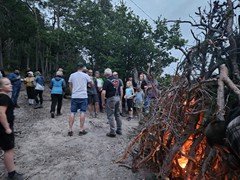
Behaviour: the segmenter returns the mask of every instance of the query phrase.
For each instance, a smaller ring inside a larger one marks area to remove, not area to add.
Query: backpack
[[[113,86],[115,90],[115,96],[119,95],[119,91],[118,90],[120,82],[118,79],[111,79],[113,80],[107,79]]]

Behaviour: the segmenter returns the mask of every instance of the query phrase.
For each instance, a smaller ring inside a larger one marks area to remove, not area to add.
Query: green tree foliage
[[[153,70],[160,75],[163,68],[177,60],[171,56],[170,51],[174,46],[182,46],[185,42],[181,37],[178,23],[168,27],[166,20],[156,20],[156,29],[154,30],[147,21],[141,19],[128,9],[126,5],[122,2],[114,8],[110,0],[98,0],[94,1],[88,0],[54,0],[42,1],[30,0],[25,2],[9,0],[11,1],[4,1],[0,7],[3,11],[0,12],[1,21],[0,19],[1,26],[10,19],[5,13],[9,11],[15,11],[19,13],[15,20],[20,27],[15,29],[9,24],[1,29],[1,38],[6,37],[4,40],[12,39],[21,42],[20,48],[12,47],[17,53],[13,60],[15,63],[20,57],[20,66],[25,67],[29,66],[33,69],[40,69],[47,74],[54,72],[56,68],[61,66],[73,71],[81,56],[85,59],[88,66],[93,69],[102,71],[106,68],[109,67],[118,72],[124,78],[128,76],[136,68],[138,72],[142,72],[147,63],[152,64]],[[14,2],[17,4],[21,4],[21,8],[13,6]]]

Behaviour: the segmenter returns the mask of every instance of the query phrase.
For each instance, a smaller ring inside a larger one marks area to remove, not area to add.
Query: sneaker
[[[128,119],[126,120],[130,121],[134,118],[132,117],[128,117]]]
[[[117,130],[116,133],[116,134],[121,135],[122,135],[122,132]]]
[[[40,104],[36,104],[34,107],[34,109],[40,108]]]
[[[57,113],[56,116],[61,116],[63,114],[61,113]]]
[[[54,112],[51,112],[51,118],[54,118],[55,117]]]
[[[24,180],[23,174],[22,174],[15,172],[13,176],[14,177],[8,177],[8,180]]]
[[[107,133],[106,136],[111,137],[116,137],[116,134]]]
[[[68,136],[73,136],[73,131],[69,131],[68,134]]]
[[[98,118],[98,113],[95,113],[95,118]]]
[[[83,131],[79,131],[79,136],[82,136],[87,134],[88,132],[84,130]]]
[[[40,104],[39,108],[43,108],[43,106],[44,105]]]

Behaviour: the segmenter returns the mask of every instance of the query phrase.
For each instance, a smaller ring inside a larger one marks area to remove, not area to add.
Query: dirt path
[[[99,114],[99,118],[90,119],[87,114],[85,127],[89,133],[84,136],[78,136],[79,126],[79,113],[77,116],[74,126],[74,133],[73,137],[67,136],[68,124],[68,117],[70,110],[70,99],[64,99],[63,102],[62,116],[55,117],[54,119],[50,117],[49,108],[50,110],[50,96],[48,92],[44,91],[44,108],[38,109],[34,109],[26,103],[25,91],[21,91],[20,95],[19,104],[21,108],[15,110],[16,119],[15,122],[15,130],[20,133],[16,133],[16,162],[17,168],[28,178],[26,179],[37,180],[112,180],[116,179],[120,180],[127,179],[132,180],[139,179],[143,179],[146,177],[141,173],[132,173],[132,171],[126,168],[113,163],[112,161],[120,158],[124,153],[129,142],[129,136],[138,125],[138,121],[135,119],[129,122],[124,117],[123,122],[124,135],[114,138],[110,138],[105,135],[109,130],[109,126],[106,119],[106,114],[103,113]],[[4,179],[6,175],[3,165],[3,163],[0,163],[0,179]]]

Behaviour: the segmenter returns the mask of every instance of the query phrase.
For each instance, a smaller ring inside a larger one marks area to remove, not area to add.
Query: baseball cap
[[[86,66],[82,63],[80,62],[76,65],[80,68],[82,68]]]

